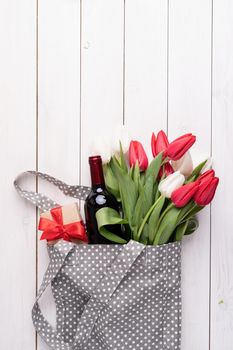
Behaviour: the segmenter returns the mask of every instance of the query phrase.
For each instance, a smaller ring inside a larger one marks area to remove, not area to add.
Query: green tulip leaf
[[[196,180],[196,176],[191,176],[193,177],[190,177],[186,179],[184,184],[186,184],[194,182]]]
[[[133,173],[132,175],[134,176],[132,178],[137,188],[137,190],[139,190],[140,174],[140,170],[138,161],[136,161],[136,164],[132,167],[134,168]]]
[[[149,218],[157,204],[157,203],[159,200],[158,198],[158,200],[154,202],[154,203],[149,209],[142,221],[138,230],[137,234],[137,238],[136,240],[140,241],[140,237],[144,228],[145,225],[149,219]]]
[[[158,175],[162,162],[162,152],[161,152],[152,160],[149,166],[146,171],[145,178],[146,176],[146,181],[147,181],[149,177],[153,177],[151,178],[155,181],[157,179]]]
[[[124,216],[128,221],[128,222],[131,228],[132,226],[132,219],[135,208],[136,203],[138,196],[138,192],[137,187],[133,180],[131,178],[129,174],[120,174],[118,177],[119,186],[120,192],[120,194]]]
[[[143,189],[140,194],[137,201],[131,222],[133,234],[134,239],[136,240],[138,228],[141,223],[143,219],[143,214],[144,210],[143,208],[146,202],[146,198],[144,189]]]
[[[193,201],[189,201],[191,202],[188,202],[185,206],[181,208],[180,213],[178,218],[178,222],[181,223],[185,218],[186,220],[186,217],[190,211],[194,209],[196,206],[196,205]]]
[[[199,223],[197,218],[195,217],[197,216],[195,216],[191,217],[188,221],[188,225],[186,230],[184,234],[186,235],[190,235],[191,234],[195,231],[196,231],[199,226]]]
[[[183,215],[180,214],[179,219],[179,223],[183,223],[182,222],[187,220],[192,217],[204,208],[203,206],[199,206],[193,202],[191,202],[189,203],[193,205],[192,206],[190,205],[187,210],[183,212]]]
[[[153,245],[155,245],[159,244],[159,245],[167,243],[175,230],[177,225],[178,218],[180,213],[180,209],[173,207],[171,207],[166,213],[163,217],[160,223],[154,239]]]
[[[115,225],[128,224],[127,220],[121,218],[119,214],[116,210],[113,209],[108,207],[105,207],[100,209],[96,212],[96,216],[98,227],[98,229],[101,235],[107,239],[113,242],[121,244],[127,243],[127,241],[121,237],[109,231],[111,225]]]
[[[152,177],[149,177],[145,183],[144,186],[144,191],[146,199],[146,201],[143,209],[143,216],[146,215],[146,214],[154,202],[154,181]]]
[[[186,181],[186,183],[192,182],[196,179],[197,179],[200,174],[201,171],[205,165],[207,161],[207,159],[195,167],[193,171]]]
[[[119,176],[123,174],[125,174],[125,172],[121,167],[121,165],[119,160],[115,155],[113,156],[112,157],[109,163],[109,164],[115,177],[116,177],[117,180]]]
[[[124,216],[127,220],[131,228],[131,220],[134,208],[135,208],[136,202],[138,195],[138,191],[137,187],[131,177],[129,173],[125,173],[120,166],[119,162],[115,156],[113,156],[110,162],[110,165],[113,173],[118,183],[120,196],[119,195],[121,203],[122,201],[122,206],[124,214]]]
[[[159,189],[158,188],[158,184],[159,186],[158,182],[155,182],[154,187],[154,200],[157,201],[157,200],[160,196],[161,195]]]
[[[175,233],[175,237],[174,241],[181,241],[187,229],[189,220],[186,221],[181,224],[177,226]]]
[[[141,192],[145,184],[145,173],[144,172],[140,172],[139,185],[139,194]]]
[[[121,141],[120,143],[120,159],[119,159],[122,170],[126,173],[128,172],[128,168],[125,157],[122,146]]]
[[[134,176],[134,167],[132,166],[129,171],[129,174],[132,180],[133,180]]]
[[[148,244],[149,232],[149,227],[147,223],[146,223],[143,230],[141,237],[140,242],[146,245]]]
[[[113,173],[113,172],[109,164],[105,164],[103,167],[105,182],[107,189],[119,202],[120,200],[120,196],[119,185],[117,180]]]
[[[179,225],[178,225],[176,229],[174,241],[181,241],[184,235],[189,235],[193,233],[198,228],[199,224],[197,218],[194,216],[190,218],[183,222]]]
[[[157,203],[152,212],[149,219],[148,224],[149,236],[149,240],[150,244],[152,244],[154,240],[156,231],[156,228],[158,224],[161,211],[163,207],[165,201],[165,197],[163,196],[162,196],[158,199],[156,203]]]
[[[153,186],[154,186],[152,177],[150,177],[145,184],[142,189],[139,195],[135,208],[133,215],[132,221],[132,225],[133,235],[136,240],[138,236],[138,231],[141,224],[144,218],[151,207],[153,203]]]

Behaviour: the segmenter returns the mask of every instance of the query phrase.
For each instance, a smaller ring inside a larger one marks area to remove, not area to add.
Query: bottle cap
[[[100,155],[95,155],[97,156],[90,156],[89,159],[89,164],[98,163],[102,163],[102,159]]]
[[[103,186],[105,185],[103,171],[102,164],[102,160],[101,156],[97,155],[95,156],[91,156],[89,157],[89,161],[91,173],[92,186],[94,185],[98,185],[102,184]]]

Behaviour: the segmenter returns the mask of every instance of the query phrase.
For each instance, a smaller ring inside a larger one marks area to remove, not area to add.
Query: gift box
[[[61,239],[79,244],[89,243],[88,242],[85,226],[81,217],[78,204],[76,203],[72,203],[67,205],[55,207],[48,211],[41,213],[38,228],[39,230],[43,231],[40,239],[42,240],[46,239],[49,244],[54,244]]]

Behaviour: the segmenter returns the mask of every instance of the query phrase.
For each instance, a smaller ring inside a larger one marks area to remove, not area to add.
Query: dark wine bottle
[[[114,242],[108,240],[99,233],[98,228],[96,217],[96,212],[101,208],[105,207],[109,207],[114,209],[119,212],[119,204],[113,195],[108,192],[105,185],[104,177],[103,173],[102,160],[100,156],[93,156],[89,157],[89,161],[92,187],[90,192],[84,204],[86,223],[89,243],[94,244],[113,244]],[[115,226],[105,227],[110,231],[116,234],[121,235],[121,225],[113,225]]]

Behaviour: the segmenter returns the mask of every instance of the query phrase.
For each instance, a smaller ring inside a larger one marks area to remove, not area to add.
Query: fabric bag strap
[[[57,332],[49,323],[44,316],[42,312],[38,302],[44,293],[46,289],[50,284],[56,277],[60,270],[63,266],[68,255],[74,248],[76,244],[69,242],[64,242],[62,239],[53,246],[54,250],[53,259],[51,259],[48,267],[44,275],[43,280],[38,293],[36,300],[32,309],[32,320],[35,328],[38,333],[41,337],[52,349],[61,350],[73,350],[73,347],[66,343],[58,336]]]
[[[66,195],[81,200],[85,200],[88,195],[90,191],[90,187],[75,185],[68,185],[64,182],[53,177],[47,174],[35,171],[29,171],[21,173],[14,181],[14,185],[20,196],[26,199],[34,205],[38,207],[42,211],[47,211],[60,205],[45,195],[34,191],[23,190],[19,184],[21,179],[28,175],[32,175],[40,178],[46,181],[51,183],[57,187]]]
[[[74,341],[72,344],[64,342],[58,335],[56,331],[48,322],[43,315],[38,302],[45,290],[51,282],[57,275],[64,264],[66,258],[75,245],[69,242],[59,241],[54,247],[58,252],[56,255],[56,259],[52,260],[46,272],[35,303],[32,312],[32,317],[34,325],[37,331],[44,340],[52,349],[59,350],[81,350],[89,338],[96,322],[103,309],[107,307],[112,296],[136,260],[144,250],[146,246],[140,243],[131,240],[131,241],[124,245],[111,266],[106,269],[103,277],[98,284],[86,305],[79,321]]]

